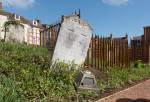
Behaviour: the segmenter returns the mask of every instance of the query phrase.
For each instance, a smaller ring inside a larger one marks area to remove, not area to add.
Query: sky
[[[91,26],[93,28],[93,32],[100,35],[105,36],[109,36],[111,33],[115,37],[125,36],[126,32],[129,36],[129,37],[142,35],[144,33],[143,28],[145,26],[149,26],[150,24],[150,8],[149,3],[150,5],[150,0],[0,0],[2,3],[3,1],[4,8],[6,11],[15,13],[25,17],[29,19],[40,19],[42,23],[50,24],[59,21],[62,15],[68,15],[72,14],[76,9],[77,12],[80,8],[81,14],[81,18],[88,22]]]

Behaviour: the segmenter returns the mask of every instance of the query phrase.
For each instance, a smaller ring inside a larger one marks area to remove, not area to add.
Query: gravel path
[[[120,92],[118,92],[112,95],[99,100],[96,102],[150,102],[150,79],[148,80],[147,80],[139,84],[124,90]],[[130,100],[136,100],[138,99],[142,99],[144,100],[132,101]]]

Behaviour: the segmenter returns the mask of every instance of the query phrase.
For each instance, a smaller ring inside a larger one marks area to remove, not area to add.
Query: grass
[[[24,44],[16,44],[4,43],[0,42],[0,102],[27,102],[39,100],[42,102],[49,101],[55,101],[62,100],[67,97],[76,94],[75,90],[74,89],[74,81],[77,71],[74,70],[75,66],[74,64],[69,65],[62,63],[57,63],[53,65],[51,65],[51,56],[48,50],[44,48],[38,47],[28,46]]]
[[[74,81],[78,72],[73,68],[77,67],[73,64],[68,65],[63,63],[56,63],[52,65],[51,62],[51,56],[52,56],[47,49],[40,47],[28,46],[24,44],[13,44],[2,42],[0,42],[0,102],[31,102],[38,101],[42,102],[53,101],[66,101],[66,98],[73,96],[76,96],[77,94],[74,88]],[[136,62],[135,65],[132,65],[131,68],[125,69],[116,68],[116,67],[102,70],[107,75],[107,80],[100,79],[96,79],[98,80],[97,82],[100,88],[102,94],[103,93],[109,89],[114,89],[122,87],[126,85],[127,84],[133,84],[133,83],[146,78],[150,78],[150,67],[139,62]],[[86,92],[82,92],[78,95],[80,95],[84,97],[94,97],[92,93]]]
[[[104,71],[107,75],[108,76],[108,80],[98,80],[98,83],[101,90],[101,93],[103,93],[107,90],[111,90],[123,87],[126,85],[130,85],[136,82],[141,80],[150,78],[150,66],[146,65],[143,64],[142,66],[144,67],[139,67],[131,66],[130,68],[126,69],[115,68],[105,69]]]

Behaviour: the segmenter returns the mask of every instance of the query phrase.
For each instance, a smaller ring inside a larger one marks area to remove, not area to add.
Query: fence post
[[[96,52],[97,48],[96,50],[97,46],[96,41],[97,40],[96,35],[96,33],[94,39],[95,39],[94,48],[95,52],[94,50],[94,59],[95,57],[94,61],[95,69],[97,66],[96,67],[97,61],[96,63],[97,59],[96,57],[98,56],[96,56],[97,52],[96,54],[97,50]]]
[[[98,69],[101,69],[99,68],[100,58],[100,39],[98,34]]]
[[[94,38],[92,33],[92,57],[91,58],[92,62],[91,60],[92,64],[92,69],[93,67],[93,61],[94,49],[93,45],[94,41]]]

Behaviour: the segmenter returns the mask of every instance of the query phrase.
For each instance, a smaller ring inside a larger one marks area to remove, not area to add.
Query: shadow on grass
[[[150,100],[144,99],[138,99],[134,100],[126,98],[121,98],[123,99],[119,99],[115,102],[150,102]]]

